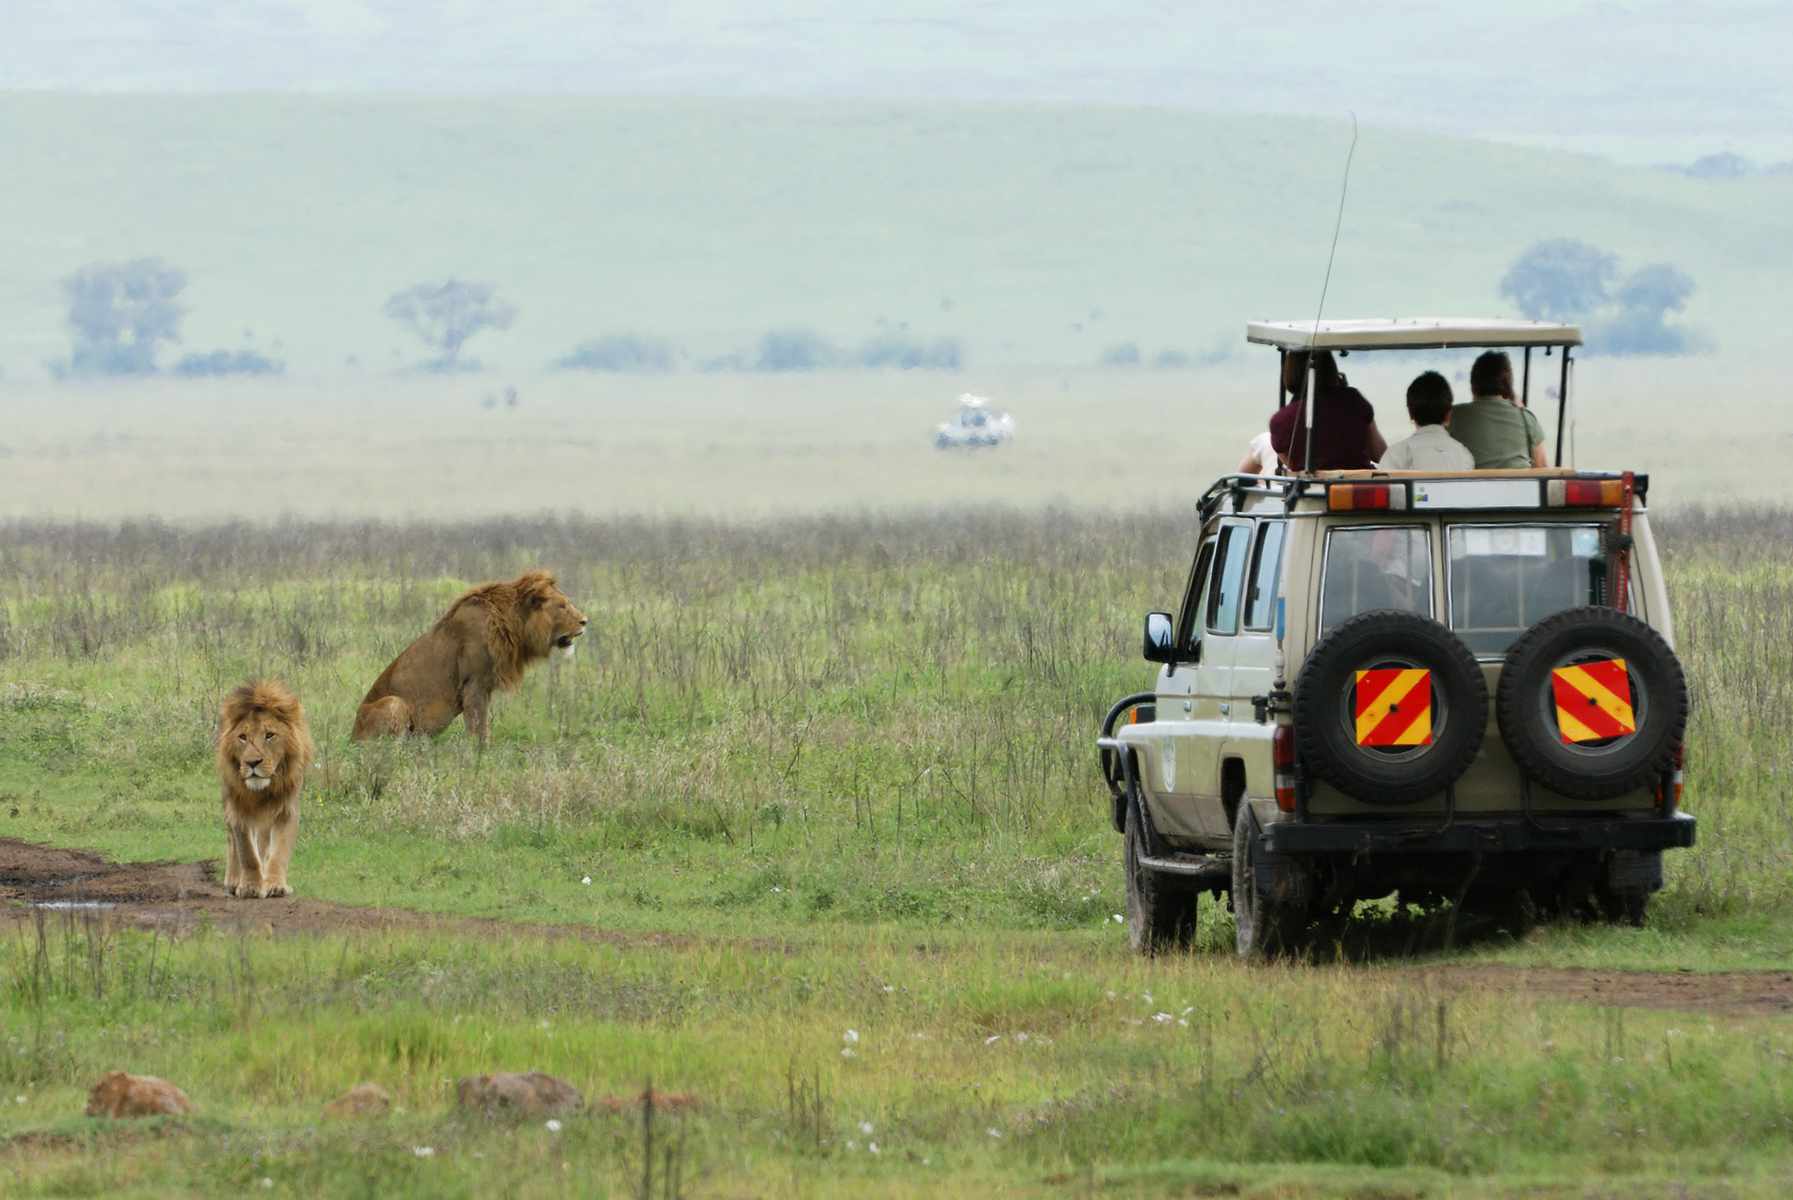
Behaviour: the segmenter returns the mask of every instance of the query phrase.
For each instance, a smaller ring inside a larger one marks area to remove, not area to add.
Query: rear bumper
[[[1282,822],[1265,827],[1260,844],[1265,853],[1288,855],[1348,854],[1509,853],[1540,851],[1657,850],[1693,846],[1696,823],[1691,813],[1679,812],[1665,818],[1579,818],[1541,817],[1534,823],[1521,818],[1462,818],[1451,823],[1399,821]]]

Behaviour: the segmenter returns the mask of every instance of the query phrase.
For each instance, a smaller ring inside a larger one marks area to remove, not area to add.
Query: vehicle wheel
[[[1123,856],[1126,892],[1126,915],[1129,944],[1138,953],[1153,955],[1163,951],[1187,949],[1193,938],[1196,922],[1198,893],[1177,889],[1139,860],[1148,854],[1140,800],[1136,793],[1128,804]]]
[[[1396,610],[1377,610],[1346,620],[1318,643],[1302,668],[1294,689],[1295,728],[1300,758],[1314,772],[1358,800],[1375,805],[1407,805],[1437,794],[1458,780],[1478,753],[1486,727],[1488,697],[1481,671],[1469,649],[1441,623],[1415,614]],[[1420,677],[1397,672],[1429,672]]]
[[[1236,947],[1240,958],[1264,959],[1301,950],[1308,921],[1305,868],[1297,863],[1268,863],[1258,848],[1260,827],[1249,803],[1241,802],[1234,822],[1231,897],[1236,927]]]
[[[1593,898],[1601,916],[1606,922],[1640,928],[1645,925],[1651,894],[1648,890],[1637,888],[1620,888],[1599,887],[1595,890]]]
[[[1496,696],[1496,709],[1501,735],[1514,759],[1529,776],[1560,795],[1587,800],[1609,799],[1659,782],[1671,766],[1672,757],[1685,732],[1688,710],[1687,682],[1678,659],[1661,635],[1641,620],[1609,608],[1590,606],[1560,612],[1535,624],[1508,650]]]

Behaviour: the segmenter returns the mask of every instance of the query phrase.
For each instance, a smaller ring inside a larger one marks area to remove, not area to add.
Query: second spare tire
[[[1666,640],[1644,621],[1607,607],[1589,606],[1566,610],[1537,622],[1514,643],[1506,656],[1495,702],[1502,738],[1520,768],[1544,786],[1561,795],[1582,800],[1608,799],[1660,783],[1684,734],[1689,708],[1684,670]]]
[[[1440,622],[1407,611],[1376,610],[1348,619],[1322,638],[1309,655],[1295,683],[1293,707],[1298,751],[1306,767],[1353,798],[1372,805],[1408,805],[1442,792],[1464,774],[1480,749],[1487,721],[1488,694],[1481,670],[1467,646]]]

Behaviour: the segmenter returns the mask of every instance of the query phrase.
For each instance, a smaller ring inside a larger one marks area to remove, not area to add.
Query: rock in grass
[[[181,1089],[168,1081],[157,1077],[132,1075],[121,1071],[114,1071],[106,1074],[92,1089],[85,1113],[91,1117],[126,1118],[187,1114],[193,1112],[193,1105]]]
[[[365,1118],[385,1116],[392,1106],[392,1097],[385,1089],[376,1083],[364,1082],[356,1085],[324,1106],[323,1115],[328,1118]]]
[[[564,1081],[541,1072],[500,1073],[466,1077],[457,1081],[457,1099],[461,1109],[478,1111],[487,1116],[551,1116],[575,1113],[583,1109],[584,1101],[579,1091]]]

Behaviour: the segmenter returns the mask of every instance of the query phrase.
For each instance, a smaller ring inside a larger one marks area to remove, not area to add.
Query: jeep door
[[[1222,779],[1226,759],[1237,759],[1243,768],[1243,796],[1270,797],[1274,790],[1271,740],[1275,725],[1258,719],[1252,697],[1268,697],[1274,684],[1276,655],[1275,630],[1277,605],[1282,596],[1283,549],[1289,523],[1282,519],[1259,519],[1255,529],[1242,614],[1237,635],[1230,684],[1233,694],[1229,715],[1229,735],[1222,753]]]
[[[1173,797],[1177,820],[1160,824],[1160,832],[1217,840],[1231,838],[1221,802],[1220,761],[1234,699],[1231,683],[1237,623],[1246,584],[1246,564],[1251,542],[1251,521],[1227,517],[1203,543],[1177,625],[1177,664],[1160,675],[1155,723],[1165,740],[1159,745],[1157,788]]]

